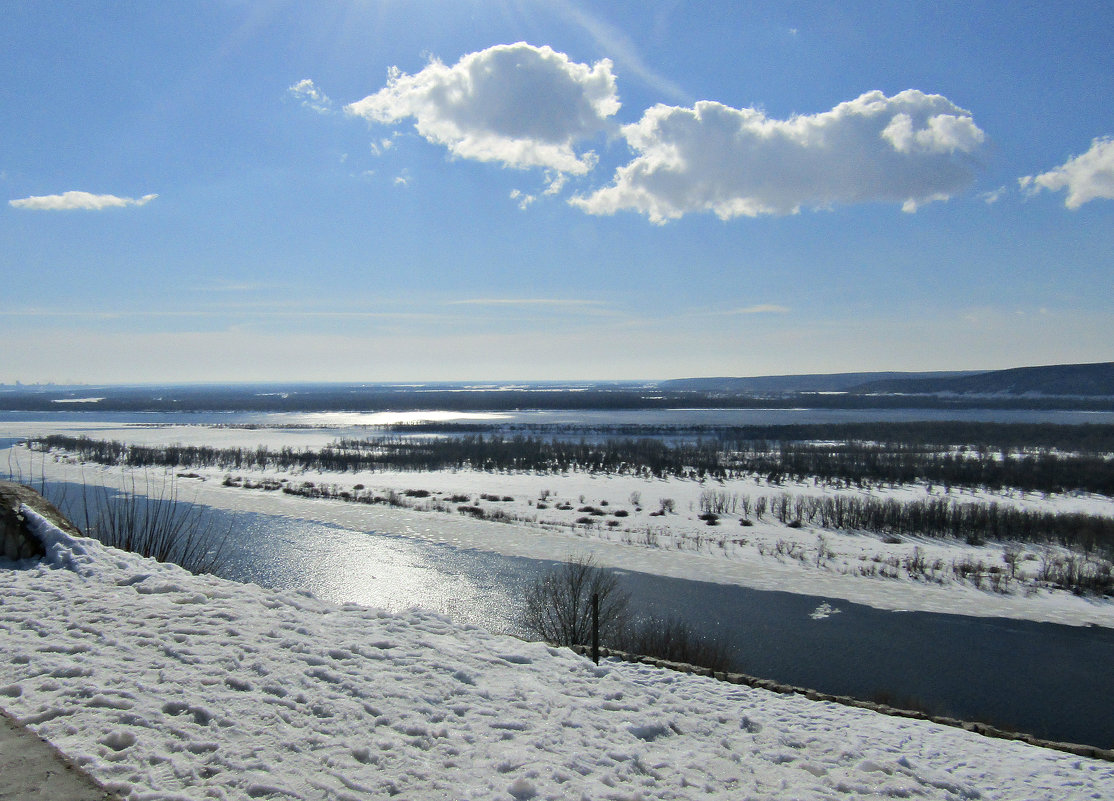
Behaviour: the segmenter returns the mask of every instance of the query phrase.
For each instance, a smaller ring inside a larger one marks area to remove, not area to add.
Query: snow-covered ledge
[[[75,526],[62,515],[52,504],[31,488],[14,482],[0,481],[0,557],[14,561],[44,556],[44,545],[27,526],[21,507],[27,506],[59,528],[71,534],[79,534]]]
[[[741,673],[716,671],[703,667],[600,647],[599,655],[627,662],[646,664],[679,672],[714,678],[723,682],[757,688],[780,694],[797,694],[813,701],[829,702],[868,710],[895,717],[923,720],[959,728],[991,738],[1019,741],[1032,745],[1114,763],[1114,749],[1106,749],[1090,745],[1042,739],[1028,733],[999,728],[982,722],[961,720],[952,717],[929,714],[922,711],[897,708],[881,703],[847,696],[825,693],[812,689],[790,685]],[[583,656],[590,656],[591,650],[589,646],[575,645],[570,649]]]

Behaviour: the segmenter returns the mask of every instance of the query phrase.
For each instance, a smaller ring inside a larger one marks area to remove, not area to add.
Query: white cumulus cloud
[[[1096,199],[1114,199],[1114,139],[1107,137],[1094,139],[1089,150],[1084,154],[1070,159],[1062,165],[1040,175],[1023,177],[1019,181],[1022,188],[1034,193],[1043,189],[1054,191],[1068,189],[1065,206],[1070,209],[1077,209],[1083,204]]]
[[[376,93],[345,107],[346,111],[375,123],[392,124],[413,116],[417,131],[429,141],[444,146],[457,157],[496,162],[517,168],[541,167],[572,174],[585,174],[597,163],[593,152],[576,153],[575,144],[602,131],[620,107],[610,60],[604,59],[591,66],[571,61],[568,56],[548,48],[519,43],[497,46],[465,55],[452,67],[435,60],[412,76],[392,68],[387,85]]]
[[[323,114],[331,113],[333,106],[332,101],[317,87],[311,79],[306,78],[289,87],[287,92],[305,106],[316,112]]]
[[[106,194],[97,195],[81,191],[68,191],[62,194],[28,197],[8,201],[11,207],[38,210],[101,210],[115,207],[142,206],[157,198],[158,194],[149,194],[137,199]]]
[[[636,210],[658,224],[694,212],[712,212],[721,218],[796,213],[801,207],[820,208],[863,202],[896,202],[909,212],[930,201],[947,199],[970,184],[985,135],[975,124],[970,114],[943,97],[909,89],[890,98],[875,90],[823,113],[774,120],[756,108],[737,109],[712,101],[699,101],[692,108],[658,105],[646,111],[641,120],[623,127],[621,132],[636,155],[632,162],[618,169],[611,185],[569,201],[591,214],[611,214],[620,210]]]

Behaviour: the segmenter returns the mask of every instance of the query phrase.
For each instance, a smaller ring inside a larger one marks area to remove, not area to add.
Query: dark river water
[[[890,704],[923,706],[935,713],[1015,728],[1049,739],[1114,747],[1114,697],[1106,685],[1114,659],[1114,630],[945,614],[884,611],[835,599],[767,591],[621,571],[620,575],[640,615],[679,616],[727,643],[738,670],[786,683],[869,699],[886,696]],[[524,586],[556,565],[552,562],[512,557],[279,516],[206,509],[215,531],[230,531],[222,576],[265,586],[309,590],[321,598],[400,610],[418,606],[496,631],[519,633],[517,623]],[[813,613],[824,603],[839,611],[818,619]],[[67,497],[77,499],[77,490],[71,487]]]

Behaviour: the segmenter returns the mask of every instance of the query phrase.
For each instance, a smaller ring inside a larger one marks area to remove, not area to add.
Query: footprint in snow
[[[508,786],[507,791],[510,795],[518,801],[524,801],[533,798],[537,795],[537,791],[533,784],[524,778],[518,778]]]
[[[134,745],[137,740],[136,736],[130,732],[126,731],[114,731],[98,740],[99,743],[117,752],[121,751]]]

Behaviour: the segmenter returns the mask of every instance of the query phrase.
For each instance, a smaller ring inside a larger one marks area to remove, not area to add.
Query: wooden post
[[[592,595],[592,657],[595,664],[598,665],[599,659],[599,596],[597,592]]]

